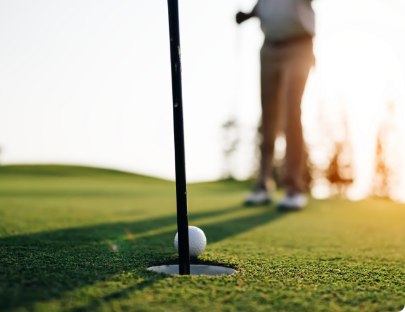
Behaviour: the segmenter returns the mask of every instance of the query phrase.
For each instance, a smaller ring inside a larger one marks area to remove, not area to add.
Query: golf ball
[[[188,231],[189,229],[189,253],[190,257],[197,257],[201,254],[202,254],[205,249],[206,245],[206,237],[203,231],[197,227],[193,226],[189,226]],[[178,233],[177,233],[174,240],[174,243],[176,251],[178,252]]]

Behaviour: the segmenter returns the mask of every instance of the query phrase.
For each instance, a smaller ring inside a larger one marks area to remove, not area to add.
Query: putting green
[[[355,203],[342,200],[310,201],[309,207],[303,212],[286,214],[275,211],[274,207],[245,208],[240,205],[242,196],[250,186],[245,182],[225,181],[190,185],[188,190],[190,225],[198,226],[205,232],[208,243],[206,251],[194,263],[229,266],[239,271],[236,275],[224,277],[192,277],[170,276],[147,271],[148,266],[175,263],[177,258],[173,245],[176,228],[174,183],[142,176],[95,168],[60,166],[0,166],[0,311],[235,311],[401,311],[405,304],[405,206],[386,200],[369,200]]]

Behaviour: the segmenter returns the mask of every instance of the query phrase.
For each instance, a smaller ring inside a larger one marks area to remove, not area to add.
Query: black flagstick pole
[[[183,116],[182,90],[181,71],[181,61],[180,44],[179,23],[178,0],[168,0],[169,25],[170,37],[171,65],[173,106],[174,126],[175,156],[176,188],[177,210],[178,240],[179,264],[179,275],[190,275],[190,270],[189,246],[188,225],[187,190],[186,183],[185,156],[184,139]]]

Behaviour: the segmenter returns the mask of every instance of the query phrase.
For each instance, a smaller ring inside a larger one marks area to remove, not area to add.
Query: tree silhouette
[[[318,191],[317,187],[320,187],[323,196],[334,196],[345,197],[350,186],[354,181],[352,164],[353,160],[353,150],[350,142],[346,102],[343,93],[338,99],[336,103],[328,106],[323,99],[320,100],[318,108],[318,121],[315,128],[312,131],[311,139],[308,145],[309,159],[314,161],[308,163],[310,173],[312,177],[311,186],[313,189]]]
[[[354,182],[352,170],[351,155],[351,149],[347,138],[342,142],[335,142],[335,150],[328,167],[325,172],[325,175],[330,184],[331,191],[331,195],[344,196],[347,194],[348,187]]]
[[[224,165],[223,169],[222,178],[225,179],[234,178],[232,170],[234,159],[233,159],[238,147],[240,141],[239,134],[239,127],[236,118],[232,117],[222,125],[223,133],[223,145]]]
[[[380,198],[391,198],[399,182],[399,170],[402,164],[401,159],[401,150],[400,137],[395,124],[395,109],[393,103],[389,102],[386,109],[386,113],[382,123],[378,131],[377,136],[376,151],[374,165],[374,176],[372,182],[371,195]]]

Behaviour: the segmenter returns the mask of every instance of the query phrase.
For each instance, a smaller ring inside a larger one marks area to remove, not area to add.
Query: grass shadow
[[[101,298],[100,301],[107,301],[124,296],[136,290],[148,287],[158,280],[164,278],[164,275],[146,271],[147,267],[158,264],[177,263],[177,255],[172,247],[175,230],[166,231],[161,233],[137,238],[135,242],[125,237],[126,229],[134,235],[176,224],[176,216],[169,216],[153,219],[135,222],[107,224],[6,237],[0,240],[0,309],[4,311],[23,306],[28,308],[36,302],[60,298],[66,292],[102,281],[109,281],[117,275],[130,272],[143,281],[125,289]],[[271,209],[256,208],[258,212],[246,217],[233,219],[201,226],[207,236],[208,244],[214,243],[272,221],[283,215]],[[231,207],[222,210],[192,214],[189,220],[195,220],[223,215],[242,209],[242,207]],[[118,252],[111,248],[110,242],[119,242]],[[96,308],[99,303],[97,301],[82,309]],[[193,262],[201,263],[198,259]]]

